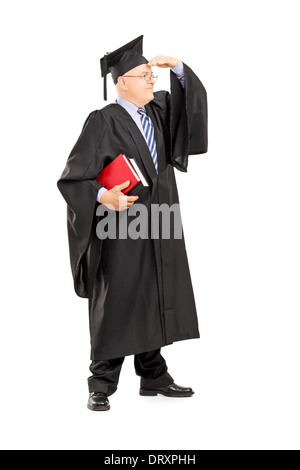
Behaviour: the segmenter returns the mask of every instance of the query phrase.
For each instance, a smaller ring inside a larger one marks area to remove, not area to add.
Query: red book
[[[130,184],[125,189],[121,190],[124,195],[126,194],[138,185],[148,186],[134,159],[128,159],[124,154],[120,154],[100,172],[96,180],[101,184],[105,186],[108,190],[112,189],[116,185],[123,183],[129,180]]]

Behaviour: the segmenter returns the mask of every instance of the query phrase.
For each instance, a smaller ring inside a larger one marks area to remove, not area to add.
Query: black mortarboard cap
[[[125,45],[114,51],[110,53],[106,53],[103,58],[100,59],[100,65],[102,77],[104,78],[104,100],[107,100],[107,89],[106,74],[111,73],[114,83],[117,85],[118,77],[123,75],[130,70],[142,64],[146,64],[149,62],[142,54],[143,44],[143,34]]]

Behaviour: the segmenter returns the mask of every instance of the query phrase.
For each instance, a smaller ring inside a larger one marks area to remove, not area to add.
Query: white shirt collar
[[[117,103],[124,107],[132,117],[135,115],[136,115],[138,109],[140,108],[136,106],[136,105],[129,101],[119,96],[118,97],[115,101],[115,103]],[[141,107],[145,110],[145,106]]]

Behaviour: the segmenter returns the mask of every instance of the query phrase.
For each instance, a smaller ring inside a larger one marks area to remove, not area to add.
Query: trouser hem
[[[94,382],[88,382],[89,393],[103,393],[109,396],[116,392],[117,388],[117,386],[102,384],[104,383],[97,383],[97,381],[92,381]]]
[[[175,381],[174,380],[168,372],[165,372],[164,374],[159,377],[155,378],[141,378],[140,385],[142,389],[148,389],[164,387],[169,385],[173,383]]]

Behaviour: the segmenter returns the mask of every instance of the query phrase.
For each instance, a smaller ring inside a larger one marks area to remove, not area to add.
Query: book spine
[[[123,157],[125,161],[135,177],[138,181],[141,181],[138,175],[134,170],[132,166],[130,164],[126,156],[123,153]]]
[[[148,184],[145,179],[136,162],[133,158],[129,158],[130,163],[132,164],[139,176],[141,183],[142,181],[143,186],[148,186]]]

